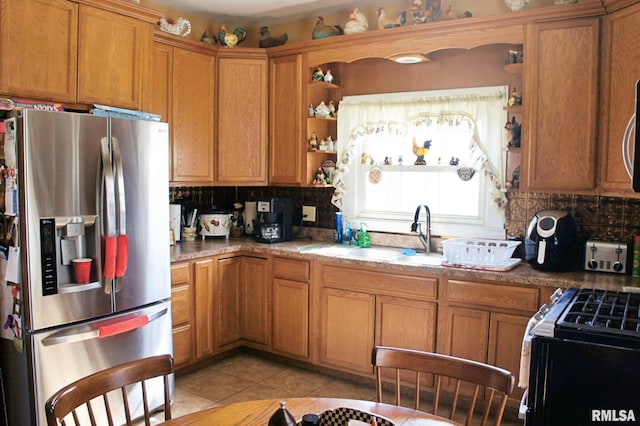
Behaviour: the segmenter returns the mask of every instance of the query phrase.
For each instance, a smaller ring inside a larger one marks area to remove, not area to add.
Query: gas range
[[[640,349],[640,294],[620,291],[613,291],[593,289],[581,289],[571,288],[564,291],[551,306],[544,307],[537,313],[539,320],[530,333],[536,336],[542,336],[615,346],[626,348]]]

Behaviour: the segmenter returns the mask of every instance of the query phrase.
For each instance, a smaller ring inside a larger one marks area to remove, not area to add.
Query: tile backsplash
[[[581,239],[631,240],[633,236],[640,233],[640,199],[613,197],[520,192],[509,192],[507,196],[506,219],[505,227],[507,237],[524,237],[529,222],[535,213],[541,210],[554,209],[569,210],[574,217]],[[268,187],[170,187],[170,202],[179,202],[191,209],[195,207],[202,211],[213,208],[230,210],[235,201],[243,202],[263,197],[291,197],[293,202],[293,226],[300,225],[302,205],[312,205],[317,207],[315,224],[304,224],[310,230],[334,229],[334,215],[337,210],[331,203],[332,188]]]

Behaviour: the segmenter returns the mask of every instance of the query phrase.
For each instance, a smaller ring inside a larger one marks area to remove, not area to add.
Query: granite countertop
[[[325,260],[347,265],[381,267],[388,271],[395,271],[408,273],[415,272],[444,276],[450,279],[455,279],[491,281],[500,284],[535,285],[539,286],[591,288],[610,290],[640,291],[640,278],[610,273],[580,271],[566,272],[545,272],[534,269],[525,262],[506,272],[497,272],[463,269],[441,266],[435,266],[393,262],[383,260],[356,258],[345,258],[306,252],[305,248],[313,244],[321,244],[321,241],[299,240],[270,244],[259,243],[250,238],[209,239],[203,240],[199,238],[192,242],[181,242],[171,247],[171,261],[176,262],[237,252],[277,255],[313,260]]]

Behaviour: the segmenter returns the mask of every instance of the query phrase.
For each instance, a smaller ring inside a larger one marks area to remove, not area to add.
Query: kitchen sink
[[[347,256],[356,258],[365,259],[388,261],[392,261],[398,259],[399,257],[403,257],[402,250],[395,248],[383,248],[375,247],[363,248],[355,247],[350,249]]]
[[[443,258],[442,254],[438,253],[418,253],[414,255],[404,255],[395,259],[395,262],[411,264],[415,265],[436,266],[440,266],[442,262]]]

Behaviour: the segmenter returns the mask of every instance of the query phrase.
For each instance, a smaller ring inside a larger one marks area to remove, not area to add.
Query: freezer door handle
[[[126,206],[125,187],[123,166],[121,156],[118,139],[112,136],[112,147],[114,167],[114,180],[115,194],[117,206],[117,248],[115,272],[116,284],[116,291],[119,291],[121,286],[121,278],[125,275],[128,264],[128,239],[126,233]]]
[[[111,280],[115,277],[117,248],[116,226],[115,209],[116,211],[115,183],[110,155],[109,140],[104,136],[101,140],[101,168],[99,181],[102,185],[98,194],[98,201],[103,218],[104,228],[104,250],[103,255],[104,259],[103,276],[104,278],[105,292],[110,293],[111,289]]]
[[[41,341],[44,346],[50,346],[82,341],[99,338],[105,338],[132,331],[140,328],[168,314],[169,309],[166,307],[151,313],[126,315],[118,318],[72,328],[73,329],[64,329],[58,332],[52,334]]]

